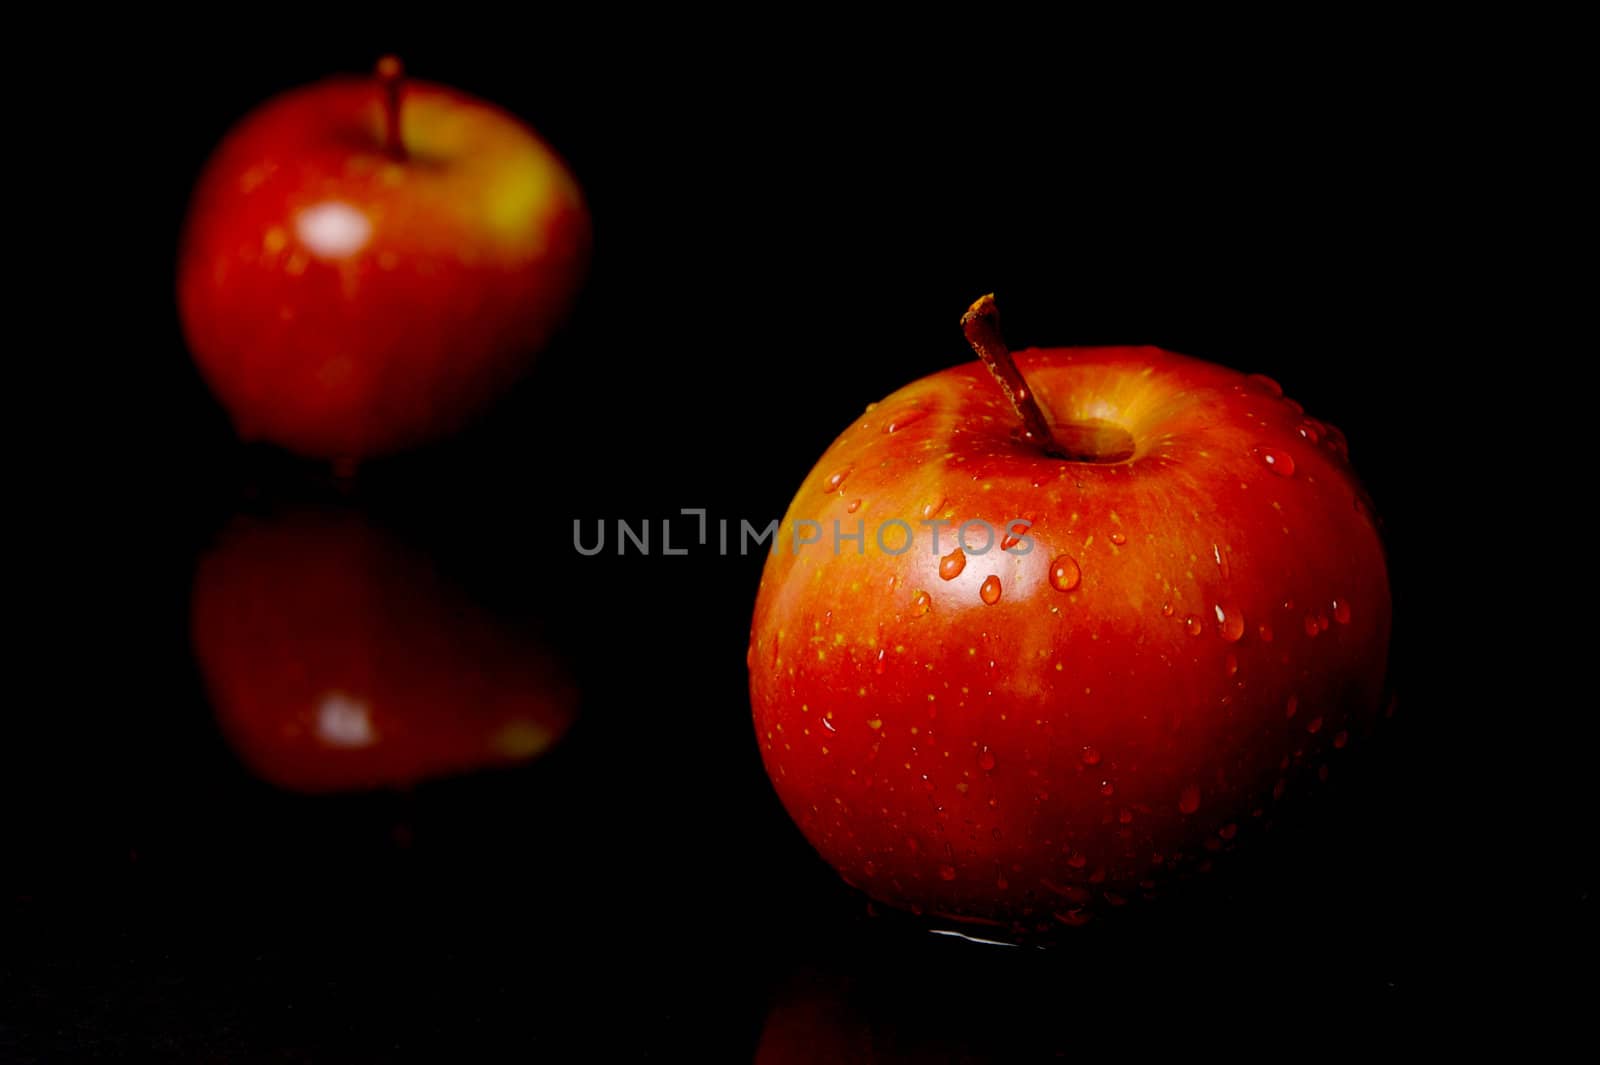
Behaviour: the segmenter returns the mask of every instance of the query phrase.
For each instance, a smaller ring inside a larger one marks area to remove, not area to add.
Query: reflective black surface
[[[1171,70],[1135,49],[1121,62],[1088,63],[1083,43],[990,80],[955,54],[923,61],[866,51],[777,62],[695,46],[589,50],[581,36],[485,50],[375,34],[370,40],[211,55],[124,55],[96,73],[142,89],[135,122],[109,124],[67,184],[104,207],[90,242],[66,255],[48,306],[85,368],[37,400],[53,427],[28,512],[46,547],[24,568],[32,635],[6,719],[3,1044],[17,1060],[120,1059],[148,1047],[162,1060],[478,1060],[558,1051],[557,1060],[676,1055],[709,1060],[974,1060],[1067,1056],[1098,1044],[1132,1053],[1162,1038],[1264,1042],[1279,1028],[1346,1034],[1416,1020],[1449,983],[1460,878],[1438,873],[1446,825],[1424,723],[1440,712],[1417,664],[1433,631],[1417,578],[1431,514],[1414,435],[1421,384],[1393,367],[1436,356],[1443,341],[1412,313],[1415,269],[1431,255],[1422,152],[1388,105],[1352,103],[1320,64],[1280,60],[1252,73],[1192,55]],[[996,291],[1015,345],[1146,341],[1273,376],[1312,413],[1343,427],[1390,536],[1396,598],[1395,677],[1401,704],[1384,737],[1267,851],[1245,856],[1187,894],[1039,952],[974,946],[870,910],[810,852],[768,788],[749,726],[744,654],[759,558],[577,557],[572,519],[661,519],[693,506],[733,520],[777,518],[816,456],[862,406],[917,376],[968,358],[956,319],[984,291]],[[361,69],[381,50],[399,49],[416,75],[463,86],[521,113],[570,158],[597,220],[595,270],[574,319],[521,388],[466,435],[430,450],[370,464],[352,484],[263,448],[239,447],[185,357],[172,303],[170,266],[187,189],[210,146],[239,114],[269,94],[336,69]],[[194,568],[230,521],[312,503],[353,513],[424,558],[486,613],[540,637],[571,670],[583,695],[569,733],[535,761],[393,790],[316,796],[287,793],[253,776],[217,724],[189,638]]]

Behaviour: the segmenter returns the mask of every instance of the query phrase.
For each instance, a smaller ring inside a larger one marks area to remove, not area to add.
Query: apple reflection
[[[546,752],[566,732],[575,716],[578,692],[566,672],[546,648],[492,618],[418,556],[354,513],[334,510],[300,510],[269,518],[238,517],[197,565],[191,603],[191,642],[221,730],[242,761],[258,777],[289,792],[316,793],[404,787],[426,779],[527,762]]]
[[[872,1028],[868,1018],[850,999],[848,980],[807,972],[795,978],[771,1006],[761,1033],[754,1060],[756,1065],[794,1065],[822,1061],[846,1065],[868,1065],[878,1060],[883,1047],[875,1047]]]

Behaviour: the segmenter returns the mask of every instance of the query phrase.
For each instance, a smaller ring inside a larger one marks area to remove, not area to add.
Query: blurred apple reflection
[[[316,793],[405,786],[421,780],[532,760],[547,751],[568,729],[576,712],[577,690],[554,656],[530,638],[501,624],[437,574],[432,566],[353,512],[303,509],[273,518],[237,518],[197,567],[191,607],[191,635],[201,672],[222,731],[243,762],[260,778],[289,791]]]
[[[759,1065],[813,1062],[915,1065],[1057,1060],[1069,1057],[1084,1033],[1075,1029],[1080,1017],[1107,1012],[1118,1003],[1129,983],[1101,984],[1108,967],[1066,968],[1042,951],[1028,952],[919,935],[903,924],[899,932],[886,936],[859,928],[829,945],[818,939],[823,952],[795,969],[775,988],[753,1060]]]
[[[867,1018],[850,1001],[848,981],[838,978],[830,979],[819,974],[808,972],[797,976],[771,1006],[763,1028],[755,1057],[755,1065],[801,1065],[805,1063],[824,1061],[846,1065],[867,1065],[877,1060],[871,1026]]]

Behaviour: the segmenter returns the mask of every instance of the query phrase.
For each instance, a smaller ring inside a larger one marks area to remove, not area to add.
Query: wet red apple
[[[1032,932],[1086,921],[1097,909],[1137,899],[1260,835],[1286,798],[1317,786],[1373,725],[1384,689],[1391,609],[1384,549],[1339,431],[1304,414],[1272,381],[1152,347],[1006,351],[988,297],[963,322],[982,359],[916,381],[871,407],[833,443],[803,483],[783,522],[787,539],[765,563],[748,655],[755,730],[780,800],[812,844],[849,882],[889,905]]]
[[[262,105],[231,130],[205,167],[191,200],[180,253],[178,296],[184,333],[198,367],[244,439],[269,441],[306,456],[352,460],[409,447],[453,431],[501,395],[563,320],[581,283],[590,248],[590,221],[580,189],[564,162],[523,122],[489,103],[441,85],[403,79],[391,58],[370,78],[337,77],[286,93]]]
[[[498,622],[434,572],[431,566],[352,513],[302,510],[276,519],[239,518],[198,565],[192,590],[192,643],[221,731],[254,774],[283,789],[311,793],[407,786],[425,779],[535,760],[561,738],[574,718],[578,693],[564,669],[539,643]]]

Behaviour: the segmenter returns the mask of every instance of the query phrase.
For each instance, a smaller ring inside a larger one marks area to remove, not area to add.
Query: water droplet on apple
[[[931,596],[925,591],[918,591],[913,597],[911,605],[911,615],[918,618],[928,613],[931,603]]]
[[[1281,385],[1271,377],[1257,373],[1247,374],[1247,379],[1275,398],[1281,398],[1284,394]]]
[[[1023,537],[1031,526],[1034,520],[1031,515],[1024,521],[1019,521],[1010,526],[1001,539],[999,545],[1002,551],[1009,551],[1020,543]]]
[[[1191,614],[1186,617],[1185,624],[1186,631],[1192,636],[1199,636],[1203,630],[1203,626],[1200,618],[1196,615]]]
[[[1264,642],[1272,643],[1273,637],[1273,631],[1269,624],[1263,623],[1258,626],[1258,637]]]
[[[876,871],[875,863],[868,859],[863,866],[863,872],[868,877],[872,877],[875,875]]]
[[[1298,427],[1298,434],[1308,442],[1314,445],[1320,441],[1321,437],[1320,431],[1314,420],[1308,419]]]
[[[925,520],[933,518],[938,512],[943,505],[943,496],[935,498],[923,506],[921,510],[921,517]]]
[[[1091,902],[1093,897],[1089,890],[1074,884],[1067,884],[1063,885],[1054,885],[1054,891],[1073,902],[1082,905]]]
[[[1325,443],[1330,449],[1344,458],[1348,458],[1348,445],[1344,434],[1338,427],[1325,422],[1324,427]]]
[[[1125,544],[1127,539],[1126,535],[1120,531],[1113,531],[1109,536],[1111,543],[1119,546]]]
[[[952,865],[946,864],[942,864],[939,868],[939,875],[942,880],[947,881],[953,881],[956,877],[956,870]]]
[[[1172,605],[1169,601],[1163,603],[1161,609],[1161,613],[1163,617],[1173,617],[1174,609]]]
[[[1230,643],[1238,641],[1242,637],[1244,630],[1244,618],[1242,612],[1236,606],[1216,604],[1214,608],[1221,636]]]
[[[1001,583],[997,575],[990,574],[983,582],[980,588],[980,599],[987,605],[993,605],[1000,600],[1002,592]]]
[[[1299,703],[1297,696],[1292,695],[1287,698],[1285,709],[1285,715],[1286,719],[1291,719],[1296,715]]]
[[[1064,592],[1072,590],[1079,585],[1081,577],[1081,570],[1078,563],[1071,557],[1064,554],[1055,558],[1051,564],[1049,579],[1051,584],[1056,590]]]
[[[995,767],[996,763],[996,759],[993,753],[985,746],[981,751],[977,759],[980,769],[987,771],[992,771]]]
[[[1323,723],[1323,718],[1319,715],[1309,720],[1306,725],[1307,733],[1315,734],[1319,732]]]
[[[1081,756],[1081,760],[1085,765],[1094,766],[1099,764],[1102,757],[1098,749],[1091,745],[1087,745],[1082,748]]]
[[[1101,781],[1099,788],[1101,796],[1109,797],[1113,795],[1115,790],[1114,784],[1109,778]]]
[[[1295,465],[1291,456],[1287,453],[1276,449],[1266,448],[1256,448],[1256,454],[1260,459],[1273,473],[1286,477],[1292,476],[1295,471]]]
[[[1334,617],[1340,624],[1348,624],[1350,620],[1350,606],[1348,600],[1342,599],[1335,599],[1332,604]]]
[[[877,653],[875,660],[874,670],[875,674],[880,675],[884,674],[886,670],[886,648],[880,648]]]
[[[836,472],[829,476],[825,483],[825,491],[830,493],[838,490],[851,471],[849,466]]]
[[[1197,785],[1191,784],[1184,787],[1180,794],[1178,805],[1181,812],[1185,814],[1192,814],[1198,810],[1200,803],[1200,790]]]
[[[941,558],[939,566],[939,576],[946,581],[954,580],[964,570],[966,563],[966,557],[961,547],[957,546],[947,555]]]
[[[1225,672],[1227,676],[1232,677],[1237,675],[1239,667],[1238,660],[1235,654],[1229,652],[1225,659]]]
[[[861,506],[862,500],[858,498],[851,501],[847,506],[847,513],[856,513]]]
[[[1316,636],[1322,631],[1316,616],[1311,614],[1307,614],[1304,620],[1304,629],[1307,635],[1312,637]]]
[[[913,407],[890,415],[883,427],[884,434],[892,434],[922,419],[928,413],[925,408]]]

